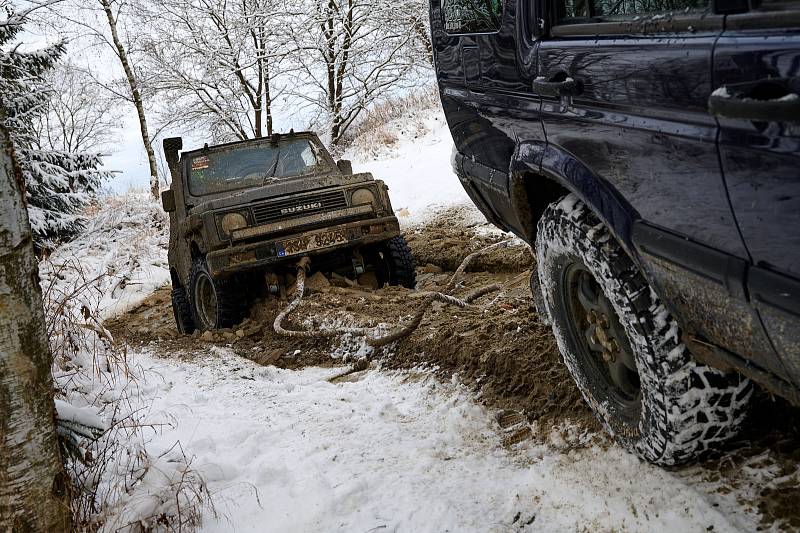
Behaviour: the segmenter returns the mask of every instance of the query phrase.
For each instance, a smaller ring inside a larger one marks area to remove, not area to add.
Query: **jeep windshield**
[[[203,196],[260,186],[270,179],[282,179],[302,176],[327,170],[327,164],[318,154],[317,148],[309,139],[282,140],[278,145],[267,142],[253,146],[243,146],[208,152],[192,156],[189,162],[189,190],[193,196]]]

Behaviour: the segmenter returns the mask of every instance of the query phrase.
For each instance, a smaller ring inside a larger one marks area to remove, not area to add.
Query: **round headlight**
[[[367,189],[359,189],[352,193],[351,199],[354,206],[370,204],[377,208],[377,201],[375,196],[373,192]]]
[[[248,225],[247,219],[240,213],[229,213],[222,218],[221,227],[223,232],[227,235],[231,235],[233,231],[246,228]]]

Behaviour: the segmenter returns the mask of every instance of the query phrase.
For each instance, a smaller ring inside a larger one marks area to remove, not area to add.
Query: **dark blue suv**
[[[798,405],[800,399],[800,1],[758,0],[431,0],[431,18],[438,82],[444,109],[455,142],[454,167],[468,193],[489,220],[531,243],[539,265],[530,282],[538,309],[551,324],[563,356],[584,397],[605,427],[626,447],[655,464],[673,464],[689,460],[731,437],[742,423],[755,383]]]

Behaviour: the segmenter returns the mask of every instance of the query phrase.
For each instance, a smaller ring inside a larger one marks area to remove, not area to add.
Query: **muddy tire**
[[[191,297],[191,306],[194,323],[197,328],[205,331],[230,328],[240,323],[244,317],[247,306],[243,293],[234,279],[219,280],[212,277],[204,260],[196,260],[193,266],[190,279]]]
[[[196,329],[190,303],[185,290],[182,286],[172,289],[172,305],[176,326],[180,334],[185,335],[191,335]]]
[[[570,195],[549,207],[539,222],[536,246],[539,280],[545,307],[565,363],[576,382],[583,397],[607,431],[624,447],[647,461],[662,465],[674,465],[694,459],[735,435],[746,415],[748,402],[752,394],[752,383],[737,374],[726,374],[696,362],[681,341],[678,325],[630,258],[599,219],[575,195]]]
[[[402,286],[411,289],[416,288],[416,278],[415,261],[411,250],[404,237],[398,236],[388,241],[385,246],[384,255],[388,268],[389,274],[389,281],[391,285]]]

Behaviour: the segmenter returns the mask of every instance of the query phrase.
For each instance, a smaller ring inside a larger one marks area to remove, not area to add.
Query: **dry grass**
[[[72,482],[72,510],[74,531],[195,531],[201,523],[203,509],[210,508],[213,514],[213,502],[204,481],[191,466],[191,461],[176,444],[172,449],[154,455],[148,450],[149,436],[160,428],[146,422],[145,416],[150,408],[139,401],[139,385],[143,373],[131,367],[126,350],[116,344],[111,334],[102,324],[99,306],[108,274],[88,275],[80,261],[72,257],[57,264],[48,263],[43,288],[43,298],[51,347],[54,356],[53,371],[58,397],[74,406],[90,408],[104,422],[91,439],[84,433],[68,435],[61,439],[67,470]],[[62,438],[67,431],[61,427]]]
[[[379,155],[382,149],[389,148],[399,141],[398,131],[399,127],[409,130],[415,135],[423,135],[426,131],[425,120],[434,109],[438,110],[440,103],[438,89],[434,86],[428,86],[401,97],[383,101],[370,108],[356,125],[352,127],[340,145],[340,151],[351,148],[356,151],[375,156]]]

